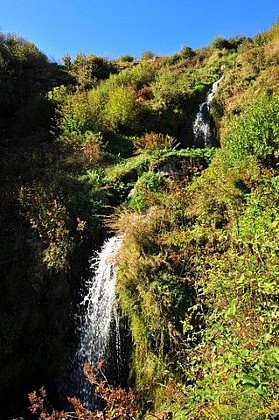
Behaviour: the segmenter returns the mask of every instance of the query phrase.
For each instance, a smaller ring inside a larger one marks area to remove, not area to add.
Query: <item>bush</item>
[[[37,95],[43,95],[55,83],[58,78],[62,76],[62,73],[57,66],[49,62],[46,56],[38,50],[34,44],[14,35],[0,33],[0,89],[1,93],[0,98],[0,113],[6,116],[19,110],[24,105],[25,101]]]
[[[130,62],[134,61],[134,57],[132,55],[126,54],[127,55],[123,55],[118,58],[118,61],[121,62]]]
[[[141,176],[136,183],[134,189],[133,193],[128,200],[128,209],[140,213],[148,209],[150,206],[155,204],[160,197],[160,191],[163,185],[163,181],[160,175],[151,171],[148,171]]]
[[[172,65],[176,63],[181,59],[181,55],[177,53],[174,54],[168,57],[168,62],[171,66]]]
[[[162,69],[157,75],[155,80],[152,85],[152,89],[154,96],[154,102],[158,107],[162,107],[164,108],[182,106],[187,100],[192,92],[189,86],[189,80],[181,78],[179,74],[177,74],[167,67]]]
[[[85,91],[79,91],[72,93],[70,89],[62,85],[61,87],[53,89],[47,96],[57,105],[57,124],[62,133],[67,135],[72,133],[83,134],[87,131],[100,132],[124,131],[122,134],[133,131],[141,131],[142,122],[141,120],[142,114],[145,110],[144,102],[139,100],[140,93],[135,92],[150,84],[154,78],[155,72],[151,63],[145,62],[133,67],[122,71],[117,75],[112,75],[109,79],[98,84],[95,88]],[[148,95],[152,96],[151,90]]]
[[[195,56],[195,51],[191,48],[187,46],[184,46],[181,51],[180,54],[183,59],[187,59],[191,58]]]
[[[62,58],[65,67],[71,76],[73,76],[77,85],[78,85],[80,89],[87,89],[91,88],[96,85],[96,82],[100,80],[107,79],[110,75],[110,74],[115,72],[116,70],[111,62],[102,57],[99,57],[92,54],[86,55],[82,53],[78,53],[75,58],[73,62],[68,55]]]
[[[105,117],[107,126],[111,129],[114,130],[118,129],[122,127],[131,127],[135,126],[137,117],[139,111],[139,107],[137,103],[134,91],[130,88],[122,86],[118,86],[109,92],[108,99],[105,109]]]
[[[22,187],[20,193],[20,202],[22,206],[23,213],[33,229],[35,230],[46,246],[43,255],[43,260],[46,264],[48,268],[51,268],[57,271],[65,271],[69,266],[69,259],[74,247],[74,240],[70,233],[70,217],[68,212],[60,197],[54,193],[51,187],[47,187],[39,183],[35,183],[31,188]]]
[[[118,85],[133,85],[137,90],[149,85],[155,78],[155,72],[154,68],[152,64],[148,62],[142,62],[131,68],[126,69],[122,71],[116,76],[112,77],[108,84],[111,81]]]
[[[61,135],[59,140],[63,144],[64,148],[64,157],[68,154],[68,163],[70,160],[76,164],[78,164],[86,167],[94,165],[99,164],[101,160],[103,155],[102,150],[102,135],[94,133],[90,131],[88,131],[83,134],[71,133]]]
[[[265,165],[269,165],[276,167],[278,161],[279,131],[279,99],[275,96],[264,96],[255,100],[244,109],[243,113],[235,118],[227,136],[224,141],[224,147],[227,154],[227,159],[228,163],[236,160],[240,161],[246,156],[254,156],[260,162]]]
[[[60,107],[58,114],[60,117],[58,121],[58,125],[61,131],[66,134],[75,133],[79,133],[81,134],[88,130],[92,128],[94,129],[95,123],[94,119],[91,118],[89,105],[88,103],[87,96],[85,92],[81,92],[74,95],[68,95],[65,100]]]
[[[214,39],[211,45],[213,48],[220,49],[225,49],[229,48],[229,41],[221,37],[218,37]]]
[[[150,50],[146,50],[142,52],[141,55],[141,60],[152,60],[154,58],[155,54]]]
[[[157,149],[161,149],[174,148],[176,143],[174,137],[167,135],[160,134],[151,132],[152,133],[146,133],[140,137],[136,139],[135,144],[136,149],[136,153],[140,153],[151,152]]]

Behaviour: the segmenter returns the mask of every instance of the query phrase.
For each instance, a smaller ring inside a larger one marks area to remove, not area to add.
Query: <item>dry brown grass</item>
[[[147,151],[148,150],[152,151],[156,149],[172,148],[176,146],[176,142],[175,138],[169,135],[165,135],[152,132],[150,133],[146,133],[140,137],[135,141],[136,153],[137,154],[143,153]]]
[[[266,46],[265,50],[265,54],[266,58],[269,58],[274,57],[279,55],[279,40],[273,40]]]

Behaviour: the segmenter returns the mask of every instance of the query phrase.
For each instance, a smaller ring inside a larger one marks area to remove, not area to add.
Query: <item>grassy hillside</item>
[[[214,114],[222,146],[215,155],[207,169],[189,182],[186,170],[183,176],[171,176],[153,191],[150,184],[140,188],[146,202],[146,208],[140,214],[131,212],[130,205],[120,218],[119,226],[124,226],[125,239],[120,261],[120,268],[118,286],[120,303],[129,318],[135,346],[131,366],[132,374],[143,403],[153,401],[156,417],[151,414],[146,418],[205,419],[276,419],[279,413],[278,393],[278,184],[279,103],[278,98],[278,26],[252,40],[242,40],[237,50],[227,46],[223,40],[215,40],[211,47],[209,59],[223,65],[224,78],[214,102]],[[203,69],[209,70],[207,61]]]
[[[2,416],[17,416],[25,403],[20,400],[17,408],[10,394],[22,399],[26,392],[47,383],[55,394],[52,378],[64,376],[65,354],[75,347],[74,312],[86,274],[88,257],[111,230],[124,233],[124,242],[119,258],[118,288],[119,305],[129,325],[132,341],[129,382],[138,397],[142,417],[148,419],[275,419],[279,417],[278,394],[278,299],[279,111],[279,24],[254,38],[215,39],[210,46],[196,51],[186,47],[173,56],[152,58],[147,54],[139,61],[122,57],[113,62],[91,55],[78,54],[76,58],[64,57],[62,67],[52,63],[33,45],[19,38],[3,35],[0,40],[1,104],[0,122],[1,142],[1,226],[3,234],[0,244],[2,273],[1,316],[1,365],[6,367],[1,374]],[[215,144],[221,148],[193,149],[192,127],[195,115],[209,87],[224,74],[211,108],[216,134]],[[88,412],[86,418],[98,418]]]

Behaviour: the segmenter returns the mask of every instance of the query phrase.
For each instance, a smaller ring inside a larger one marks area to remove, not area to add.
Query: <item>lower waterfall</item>
[[[114,347],[113,352],[117,360],[119,358],[120,350],[119,321],[115,305],[115,289],[117,269],[115,259],[122,243],[122,238],[115,236],[106,241],[97,256],[92,259],[91,264],[92,275],[87,286],[87,293],[80,305],[84,308],[83,321],[79,328],[80,332],[80,344],[78,352],[78,362],[82,368],[86,362],[93,366],[102,359],[108,359],[110,352],[110,345]],[[90,405],[91,391],[85,380],[81,380],[81,390],[85,405]],[[114,361],[118,364],[118,360]]]

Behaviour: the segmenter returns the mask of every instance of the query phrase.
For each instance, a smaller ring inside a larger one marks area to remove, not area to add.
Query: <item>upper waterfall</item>
[[[220,83],[223,80],[224,76],[223,74],[220,79],[213,83],[207,94],[205,101],[199,105],[199,109],[196,115],[195,120],[193,125],[194,143],[194,147],[208,147],[212,146],[213,135],[211,126],[210,109],[210,105],[218,87]]]

